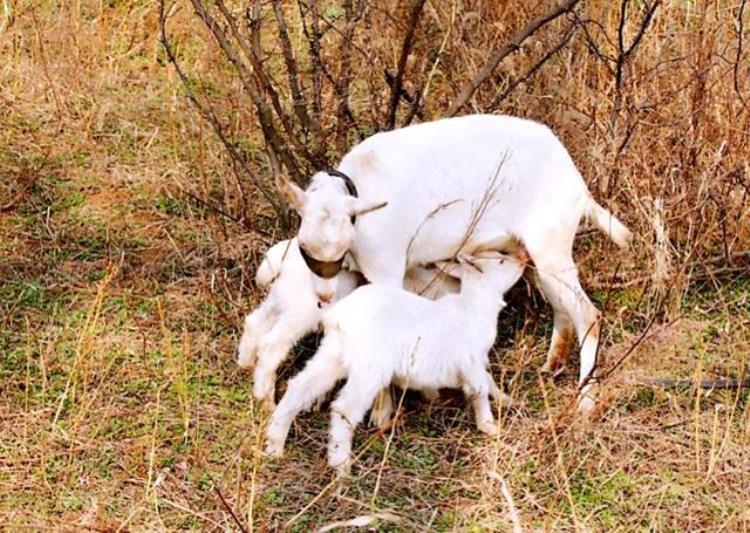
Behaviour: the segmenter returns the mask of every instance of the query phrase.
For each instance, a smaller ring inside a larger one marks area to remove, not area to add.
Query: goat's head
[[[300,250],[312,272],[316,291],[321,300],[326,296],[335,295],[335,284],[331,281],[341,269],[344,257],[351,247],[355,235],[354,224],[357,216],[369,213],[386,206],[388,202],[378,201],[368,201],[357,197],[356,189],[349,178],[336,171],[315,173],[306,191],[279,174],[278,187],[300,216],[301,223],[298,235]]]

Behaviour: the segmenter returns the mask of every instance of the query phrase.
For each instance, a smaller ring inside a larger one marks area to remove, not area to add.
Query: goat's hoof
[[[510,395],[501,391],[493,400],[497,403],[504,408],[511,408],[516,406],[517,404]]]
[[[544,363],[544,365],[539,369],[539,373],[543,375],[552,375],[555,373],[557,365],[554,365],[548,361]]]
[[[480,422],[478,425],[478,429],[482,432],[488,435],[492,436],[497,435],[498,431],[498,427],[494,422],[490,422],[486,421],[487,422]]]

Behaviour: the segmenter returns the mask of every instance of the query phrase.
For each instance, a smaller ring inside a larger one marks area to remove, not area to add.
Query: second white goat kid
[[[342,474],[349,471],[353,429],[359,424],[381,390],[393,383],[405,389],[461,388],[473,407],[478,428],[488,434],[495,434],[497,430],[488,398],[507,403],[510,399],[497,388],[488,370],[488,353],[495,341],[497,315],[504,305],[503,295],[523,274],[527,258],[522,251],[513,257],[495,252],[486,252],[477,257],[461,255],[461,292],[432,301],[396,287],[382,284],[365,285],[323,312],[324,338],[317,352],[300,373],[290,381],[286,393],[275,410],[267,430],[267,453],[280,458],[291,423],[299,412],[310,407],[316,399],[333,388],[338,380],[346,378],[346,383],[331,406],[331,420],[328,462]]]
[[[238,347],[238,365],[243,368],[255,367],[253,379],[253,394],[268,410],[274,407],[276,371],[296,343],[305,336],[318,328],[322,318],[321,298],[325,304],[338,300],[352,292],[361,283],[361,276],[346,269],[340,270],[335,277],[319,279],[325,290],[322,296],[319,284],[317,293],[310,272],[300,252],[298,240],[294,238],[277,243],[267,251],[256,273],[256,284],[260,289],[269,288],[268,296],[254,311],[246,316],[242,335]],[[447,274],[442,275],[433,268],[414,267],[407,274],[405,284],[407,289],[430,298],[438,298],[445,294],[458,292],[459,287],[458,280]]]

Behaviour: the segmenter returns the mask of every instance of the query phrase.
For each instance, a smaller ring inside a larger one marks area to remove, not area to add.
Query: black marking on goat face
[[[341,271],[345,255],[334,261],[321,261],[316,259],[309,255],[307,251],[300,245],[300,252],[306,264],[311,271],[320,278],[327,279],[333,278]]]

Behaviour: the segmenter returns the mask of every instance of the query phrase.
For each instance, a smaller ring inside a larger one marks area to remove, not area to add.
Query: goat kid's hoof
[[[351,472],[351,460],[347,459],[340,463],[334,464],[328,463],[335,471],[336,477],[341,478],[349,476]]]
[[[480,422],[478,425],[478,429],[482,432],[490,436],[494,436],[498,434],[498,429],[497,425],[493,422]]]
[[[266,445],[265,452],[269,457],[274,458],[282,458],[284,453],[284,447],[283,443],[274,442],[270,440]]]
[[[392,413],[390,410],[379,410],[373,409],[370,414],[369,419],[370,424],[378,429],[386,429],[388,426],[391,419]]]
[[[588,415],[592,413],[597,406],[597,395],[594,389],[589,388],[588,390],[582,391],[579,395],[577,402],[577,412],[583,415]]]
[[[267,413],[272,413],[276,407],[273,394],[267,395],[255,395],[255,399],[258,403],[261,409]]]
[[[424,400],[428,402],[432,403],[440,399],[440,393],[439,389],[435,389],[429,388],[430,389],[425,389],[420,392]]]

